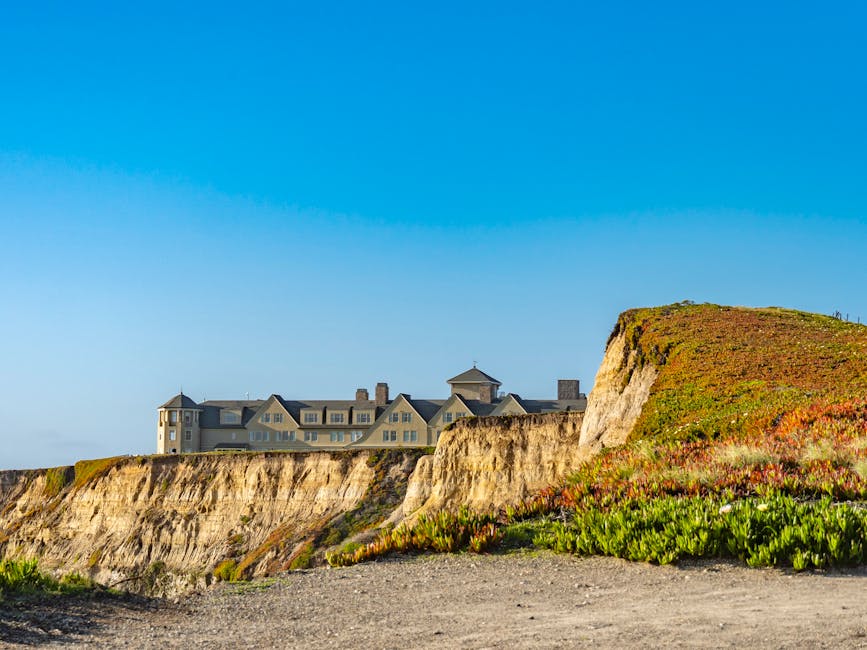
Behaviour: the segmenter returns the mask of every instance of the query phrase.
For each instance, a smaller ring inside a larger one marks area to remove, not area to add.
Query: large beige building
[[[160,406],[158,412],[157,453],[186,453],[217,450],[303,450],[354,447],[416,447],[435,446],[444,427],[462,417],[509,415],[563,411],[583,411],[586,407],[586,396],[579,392],[579,380],[559,380],[557,400],[526,400],[515,394],[499,392],[501,382],[474,367],[448,380],[452,395],[446,399],[415,399],[403,392],[391,400],[387,383],[378,383],[372,401],[366,389],[357,389],[354,400],[290,400],[274,394],[263,400],[206,401],[197,403],[182,392]]]

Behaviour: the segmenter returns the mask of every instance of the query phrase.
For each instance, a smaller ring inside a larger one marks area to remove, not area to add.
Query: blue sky
[[[113,3],[36,3],[0,9],[0,295],[0,391],[6,400],[0,468],[49,466],[84,458],[154,450],[155,408],[182,386],[195,400],[265,396],[344,398],[383,379],[396,390],[427,398],[446,395],[445,380],[474,362],[524,397],[552,396],[557,377],[577,377],[589,389],[615,316],[625,308],[687,300],[760,306],[774,305],[867,318],[863,253],[867,237],[867,47],[861,33],[867,14],[861,3],[654,3],[431,3],[338,3],[227,5],[212,2],[120,7]]]

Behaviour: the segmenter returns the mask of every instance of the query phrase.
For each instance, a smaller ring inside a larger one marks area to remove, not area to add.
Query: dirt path
[[[593,646],[602,647],[867,647],[867,569],[797,574],[773,570],[753,570],[726,563],[694,563],[677,567],[659,567],[605,558],[582,559],[543,554],[500,556],[434,556],[362,565],[340,570],[316,569],[248,585],[227,585],[172,603],[100,600],[0,610],[0,644],[54,644],[72,647],[347,648],[540,648]]]

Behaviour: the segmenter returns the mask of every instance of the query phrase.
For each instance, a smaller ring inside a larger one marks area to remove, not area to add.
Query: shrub
[[[218,564],[213,571],[214,578],[219,581],[234,581],[235,579],[236,562],[232,559],[227,559]]]

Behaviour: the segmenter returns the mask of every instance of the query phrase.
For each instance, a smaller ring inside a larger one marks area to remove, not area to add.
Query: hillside
[[[565,487],[552,487],[514,507],[495,512],[420,518],[413,528],[383,535],[367,548],[329,558],[334,564],[349,564],[395,551],[487,547],[503,541],[507,546],[537,546],[581,554],[602,554],[667,563],[686,557],[737,557],[754,566],[789,565],[797,569],[867,562],[867,509],[837,502],[867,499],[867,327],[823,316],[775,308],[755,309],[709,305],[678,304],[624,312],[613,330],[582,421],[576,470]]]

